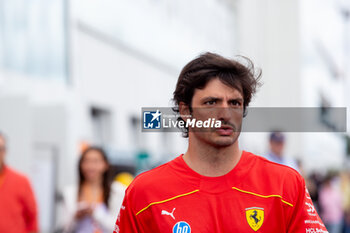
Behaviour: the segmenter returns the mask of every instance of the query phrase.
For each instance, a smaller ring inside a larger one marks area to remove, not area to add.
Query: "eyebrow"
[[[205,98],[201,99],[202,102],[213,101],[222,100],[222,98],[221,98],[210,96],[206,97],[203,97]],[[235,101],[233,100],[238,101],[239,101],[243,102],[243,98],[238,97],[236,98],[229,99],[229,101]]]
[[[212,101],[217,100],[221,100],[221,98],[209,96],[208,97],[204,97],[204,98],[200,100],[203,102]]]

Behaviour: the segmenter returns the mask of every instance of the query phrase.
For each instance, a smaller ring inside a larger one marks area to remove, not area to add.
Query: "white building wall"
[[[251,58],[262,70],[262,79],[263,85],[250,106],[263,107],[320,107],[320,93],[324,93],[333,107],[346,106],[344,91],[346,76],[336,81],[327,70],[329,64],[325,64],[322,55],[310,49],[310,45],[314,49],[320,39],[325,45],[330,46],[330,56],[335,57],[335,62],[341,69],[341,57],[345,55],[336,46],[342,44],[339,40],[343,37],[338,33],[343,23],[340,19],[340,13],[334,5],[335,1],[288,1],[268,0],[262,1],[249,0],[237,2],[238,41],[238,52]],[[306,170],[319,169],[325,169],[330,166],[334,168],[341,168],[345,153],[343,140],[341,134],[323,133],[287,133],[286,156],[300,158],[304,164]],[[259,154],[266,154],[268,150],[268,135],[264,133],[243,133],[241,140],[241,145]],[[312,25],[312,21],[319,22],[318,25]],[[332,38],[339,41],[335,44]],[[327,33],[332,30],[335,34]]]
[[[172,96],[177,79],[177,74],[175,71],[159,68],[156,63],[149,62],[135,56],[130,52],[121,50],[120,48],[93,36],[77,29],[75,33],[75,59],[73,63],[75,78],[77,79],[78,87],[85,108],[92,106],[99,106],[103,108],[108,109],[112,112],[112,129],[113,139],[110,144],[121,150],[137,150],[138,145],[134,145],[131,139],[134,136],[131,127],[130,121],[132,116],[141,118],[141,107],[157,106],[162,107],[171,106],[169,102]],[[162,134],[146,134],[143,139],[148,141],[145,145],[154,152],[163,148],[159,144]],[[92,134],[91,130],[81,135],[82,138]],[[87,120],[86,127],[91,128]]]
[[[255,107],[301,107],[301,81],[300,76],[301,68],[300,45],[299,5],[298,1],[257,0],[237,1],[237,17],[238,31],[237,35],[238,53],[251,58],[257,68],[261,68],[262,72],[262,76],[261,81],[263,85],[259,89],[250,106]],[[258,154],[263,155],[268,152],[268,133],[242,133],[241,142],[242,146]],[[286,152],[287,156],[292,156],[300,154],[300,139],[297,135],[291,134],[287,134],[288,142],[286,146]]]
[[[1,98],[6,114],[2,114],[2,128],[9,136],[12,148],[8,157],[8,163],[29,174],[31,170],[31,155],[20,158],[21,154],[33,154],[33,145],[39,143],[52,143],[60,148],[58,187],[75,182],[75,169],[79,151],[79,144],[83,141],[94,143],[94,131],[90,114],[91,106],[109,110],[111,117],[111,139],[108,146],[123,152],[147,149],[154,157],[155,161],[169,159],[185,151],[187,140],[182,138],[180,134],[171,133],[166,136],[158,134],[144,134],[135,136],[130,123],[131,117],[140,117],[142,106],[173,106],[170,101],[180,69],[192,58],[207,50],[233,56],[235,47],[233,7],[230,1],[207,0],[190,2],[200,11],[194,12],[183,6],[189,2],[165,2],[141,1],[135,5],[127,1],[119,2],[104,1],[99,4],[106,11],[100,11],[93,7],[96,2],[84,2],[84,7],[77,1],[68,1],[69,5],[59,9],[68,9],[68,40],[69,60],[68,81],[64,78],[53,79],[37,74],[28,74],[6,69],[1,70],[0,81]],[[28,110],[19,115],[8,100],[20,96],[23,100],[22,105],[17,104],[19,112],[22,107]],[[63,114],[53,119],[49,116],[59,112]],[[135,20],[134,14],[139,15],[141,20]],[[15,122],[12,113],[20,118]],[[135,137],[139,138],[138,145],[135,145]],[[14,12],[18,8],[9,5]],[[121,33],[126,33],[127,37],[120,37]],[[169,154],[167,159],[161,158],[165,154]],[[59,137],[54,131],[60,130]],[[30,32],[35,25],[30,24]],[[133,156],[132,152],[124,155]],[[86,15],[92,16],[89,21]],[[26,127],[15,127],[22,124]],[[16,50],[19,56],[21,50]],[[116,10],[122,14],[115,14]]]
[[[92,140],[93,134],[87,113],[90,106],[96,106],[110,110],[112,117],[112,140],[110,145],[126,157],[133,157],[137,151],[147,150],[152,156],[153,162],[165,161],[185,152],[187,140],[182,138],[180,134],[172,133],[165,134],[135,132],[132,128],[130,123],[131,117],[141,117],[141,107],[165,107],[173,105],[171,101],[172,96],[180,70],[188,61],[203,52],[212,51],[232,56],[235,48],[235,34],[233,6],[232,2],[226,1],[219,2],[214,0],[177,2],[161,1],[157,2],[145,0],[133,2],[127,1],[113,2],[105,0],[98,4],[94,1],[83,1],[87,6],[84,11],[80,10],[80,1],[72,1],[72,38],[73,58],[72,62],[74,83],[82,99],[85,116],[81,118],[86,126],[83,137]],[[196,7],[196,11],[190,10],[190,6]]]

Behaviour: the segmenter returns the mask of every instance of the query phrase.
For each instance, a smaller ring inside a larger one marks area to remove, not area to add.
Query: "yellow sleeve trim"
[[[281,199],[281,203],[282,202],[292,207],[293,207],[293,204],[292,204],[288,202],[283,200],[283,198],[279,195],[263,195],[247,191],[239,189],[235,187],[233,187],[231,188],[241,192],[249,194],[260,197],[265,198],[276,197]]]
[[[181,194],[168,199],[162,201],[154,202],[150,203],[149,205],[142,209],[138,212],[135,214],[137,215],[139,214],[150,207],[150,206],[163,203],[173,200],[177,198],[189,195],[199,191],[198,189],[187,193]]]

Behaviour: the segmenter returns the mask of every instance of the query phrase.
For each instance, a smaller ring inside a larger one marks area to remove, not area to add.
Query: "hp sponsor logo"
[[[174,225],[173,229],[173,233],[190,233],[191,231],[190,225],[187,222],[181,221],[179,222],[178,222]]]

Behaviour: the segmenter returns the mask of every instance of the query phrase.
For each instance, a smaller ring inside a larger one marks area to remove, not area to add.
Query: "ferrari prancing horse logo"
[[[264,209],[259,207],[249,207],[251,208],[246,208],[246,218],[249,225],[254,231],[256,231],[262,226],[264,219]]]

